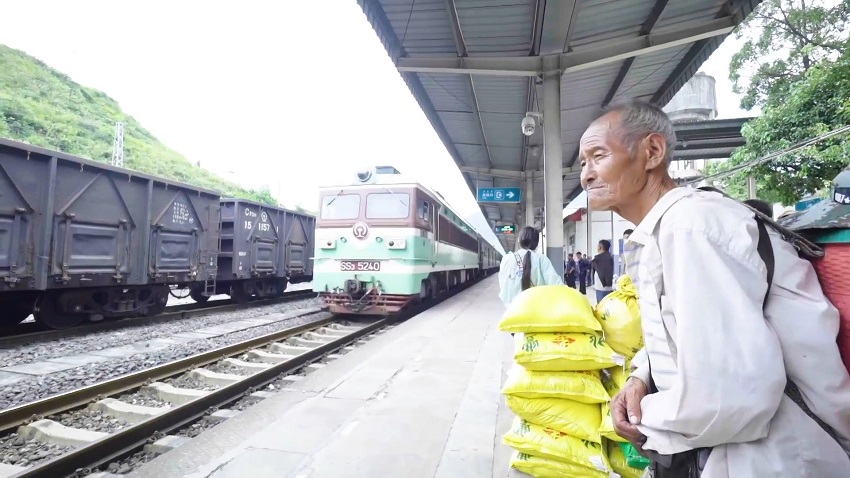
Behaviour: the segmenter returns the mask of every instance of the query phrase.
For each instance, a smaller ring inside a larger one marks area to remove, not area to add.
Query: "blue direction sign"
[[[822,198],[812,198],[799,201],[795,204],[795,211],[804,211],[818,203],[824,199]]]
[[[512,224],[508,225],[498,225],[494,227],[495,234],[514,235],[516,232],[516,226]]]
[[[521,189],[513,187],[483,187],[477,189],[477,202],[516,203],[521,202]]]

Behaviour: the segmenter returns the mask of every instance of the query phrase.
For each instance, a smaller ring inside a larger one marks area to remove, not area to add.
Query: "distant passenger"
[[[623,250],[621,270],[620,273],[625,275],[626,265],[626,259],[627,253],[631,250],[631,246],[629,242],[629,238],[633,232],[633,229],[630,228],[625,230],[622,237],[623,243]]]
[[[545,285],[563,285],[563,280],[547,257],[534,251],[539,244],[539,232],[531,226],[522,229],[519,235],[520,250],[506,254],[501,261],[499,274],[500,292],[499,297],[507,307],[522,291],[534,286]]]
[[[578,264],[574,258],[572,254],[569,254],[565,263],[565,275],[566,285],[572,288],[576,288],[576,282],[578,275]]]
[[[591,262],[594,270],[594,286],[597,302],[601,301],[602,299],[613,291],[614,260],[610,252],[611,242],[603,239],[598,242],[598,253]]]
[[[576,252],[575,259],[578,264],[579,290],[582,294],[586,294],[586,289],[589,284],[589,278],[591,271],[590,272],[591,265],[586,256],[580,252]]]
[[[773,218],[773,209],[771,205],[767,202],[762,200],[756,199],[747,199],[744,203],[769,217]]]

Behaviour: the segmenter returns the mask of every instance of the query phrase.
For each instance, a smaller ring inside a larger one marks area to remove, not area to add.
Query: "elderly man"
[[[637,368],[611,404],[615,428],[653,461],[652,469],[656,477],[752,478],[769,477],[850,477],[850,460],[842,446],[850,436],[850,378],[840,359],[836,343],[839,318],[836,309],[825,298],[810,263],[798,257],[794,248],[771,230],[769,235],[775,258],[775,274],[766,307],[767,281],[765,264],[757,250],[759,227],[751,209],[719,194],[678,187],[667,173],[676,143],[674,127],[661,109],[646,103],[632,102],[609,109],[591,124],[580,141],[581,179],[593,210],[612,210],[637,226],[629,237],[628,271],[639,290],[645,345]],[[786,394],[786,382],[805,397],[805,406],[826,424],[820,425]]]

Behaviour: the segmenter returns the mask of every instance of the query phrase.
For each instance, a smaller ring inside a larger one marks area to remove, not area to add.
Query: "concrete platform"
[[[511,337],[495,328],[504,308],[498,298],[498,280],[494,276],[358,347],[279,392],[168,453],[157,458],[126,476],[138,478],[229,478],[233,477],[316,478],[419,478],[473,478],[526,476],[507,468],[511,450],[500,442],[513,418],[499,392],[511,363]]]

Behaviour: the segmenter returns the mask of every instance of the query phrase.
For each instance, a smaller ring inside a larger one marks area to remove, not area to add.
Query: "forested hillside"
[[[194,165],[182,155],[170,149],[156,139],[134,119],[123,112],[117,102],[102,92],[79,85],[66,76],[23,52],[0,45],[0,136],[108,163],[111,158],[115,122],[123,121],[125,130],[125,166],[132,169],[219,191],[226,195],[247,198],[275,204],[275,200],[268,191],[247,190]]]

